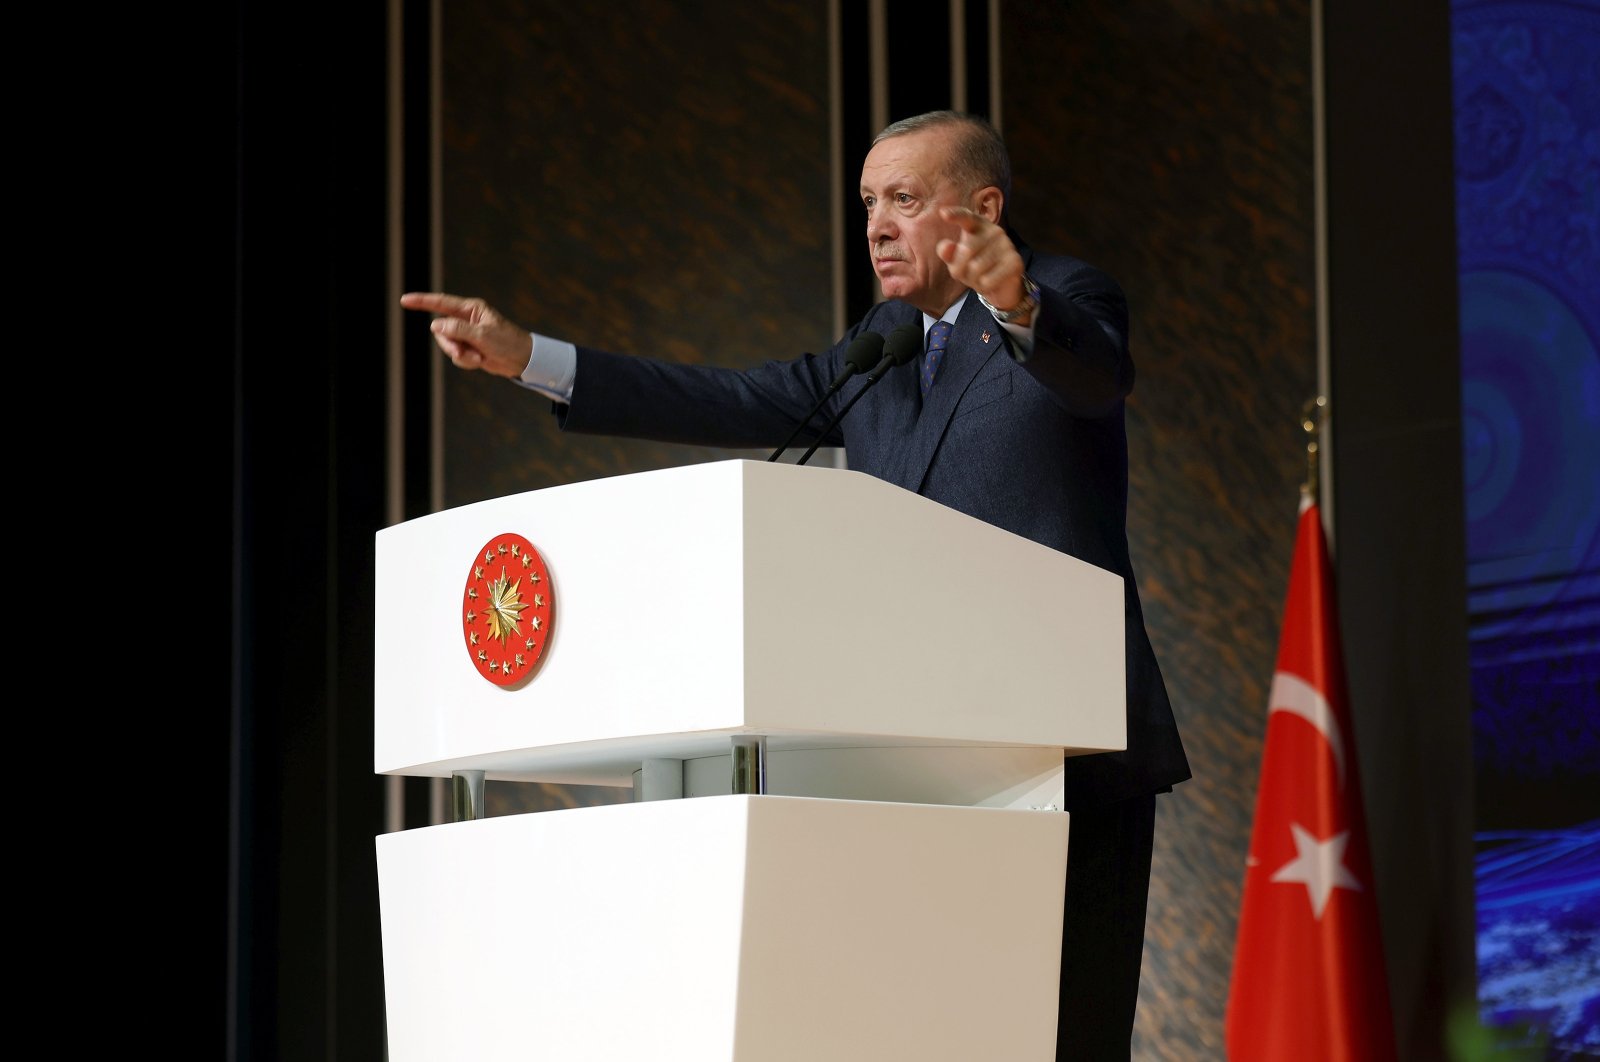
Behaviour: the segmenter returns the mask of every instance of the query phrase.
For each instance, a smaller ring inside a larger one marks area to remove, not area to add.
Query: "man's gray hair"
[[[1009,206],[1011,194],[1011,170],[1008,151],[997,130],[983,117],[942,109],[899,120],[885,127],[873,140],[873,146],[887,139],[943,126],[958,126],[954,153],[947,161],[946,175],[970,191],[990,185],[998,187],[1004,196],[1005,205]]]

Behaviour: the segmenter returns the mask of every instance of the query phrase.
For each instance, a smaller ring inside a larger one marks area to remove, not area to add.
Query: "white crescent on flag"
[[[1269,697],[1269,720],[1272,713],[1282,711],[1295,715],[1307,721],[1322,734],[1335,760],[1339,788],[1343,790],[1345,777],[1344,751],[1337,720],[1329,703],[1317,689],[1299,677],[1279,670],[1274,675]]]

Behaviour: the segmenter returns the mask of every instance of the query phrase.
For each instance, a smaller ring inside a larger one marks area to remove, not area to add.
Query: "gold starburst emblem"
[[[519,619],[524,606],[520,596],[520,582],[512,583],[502,567],[500,578],[490,583],[488,613],[490,636],[505,645],[512,633],[520,634]],[[538,617],[532,617],[537,629]]]
[[[473,558],[462,600],[463,633],[470,660],[481,675],[497,685],[507,687],[519,685],[538,670],[553,632],[554,596],[545,560],[526,538],[512,533],[497,535]],[[524,593],[537,586],[539,593]]]

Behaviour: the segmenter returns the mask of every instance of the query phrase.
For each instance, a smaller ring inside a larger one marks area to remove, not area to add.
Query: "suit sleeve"
[[[851,340],[872,322],[871,313],[824,354],[807,353],[791,360],[771,360],[748,369],[683,364],[578,346],[575,378],[570,403],[553,405],[560,429],[576,433],[611,435],[675,443],[730,448],[762,448],[779,446],[820,400],[843,364],[843,353]],[[828,422],[841,403],[837,394],[811,419],[812,433]],[[836,427],[822,445],[841,446],[843,439]],[[804,433],[808,446],[815,435]]]
[[[1036,314],[1033,351],[1023,356],[1012,350],[1017,361],[1048,390],[1057,403],[1075,417],[1098,418],[1113,413],[1132,390],[1135,373],[1129,351],[1127,302],[1119,285],[1107,274],[1076,260],[1035,259],[1028,272],[1040,286],[1040,307]]]

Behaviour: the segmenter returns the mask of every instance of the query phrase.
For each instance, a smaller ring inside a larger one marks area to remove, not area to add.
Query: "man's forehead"
[[[904,134],[881,141],[870,150],[863,166],[861,182],[864,188],[876,181],[893,183],[919,180],[926,183],[936,183],[943,177],[943,165],[947,150],[945,130],[931,129]]]

